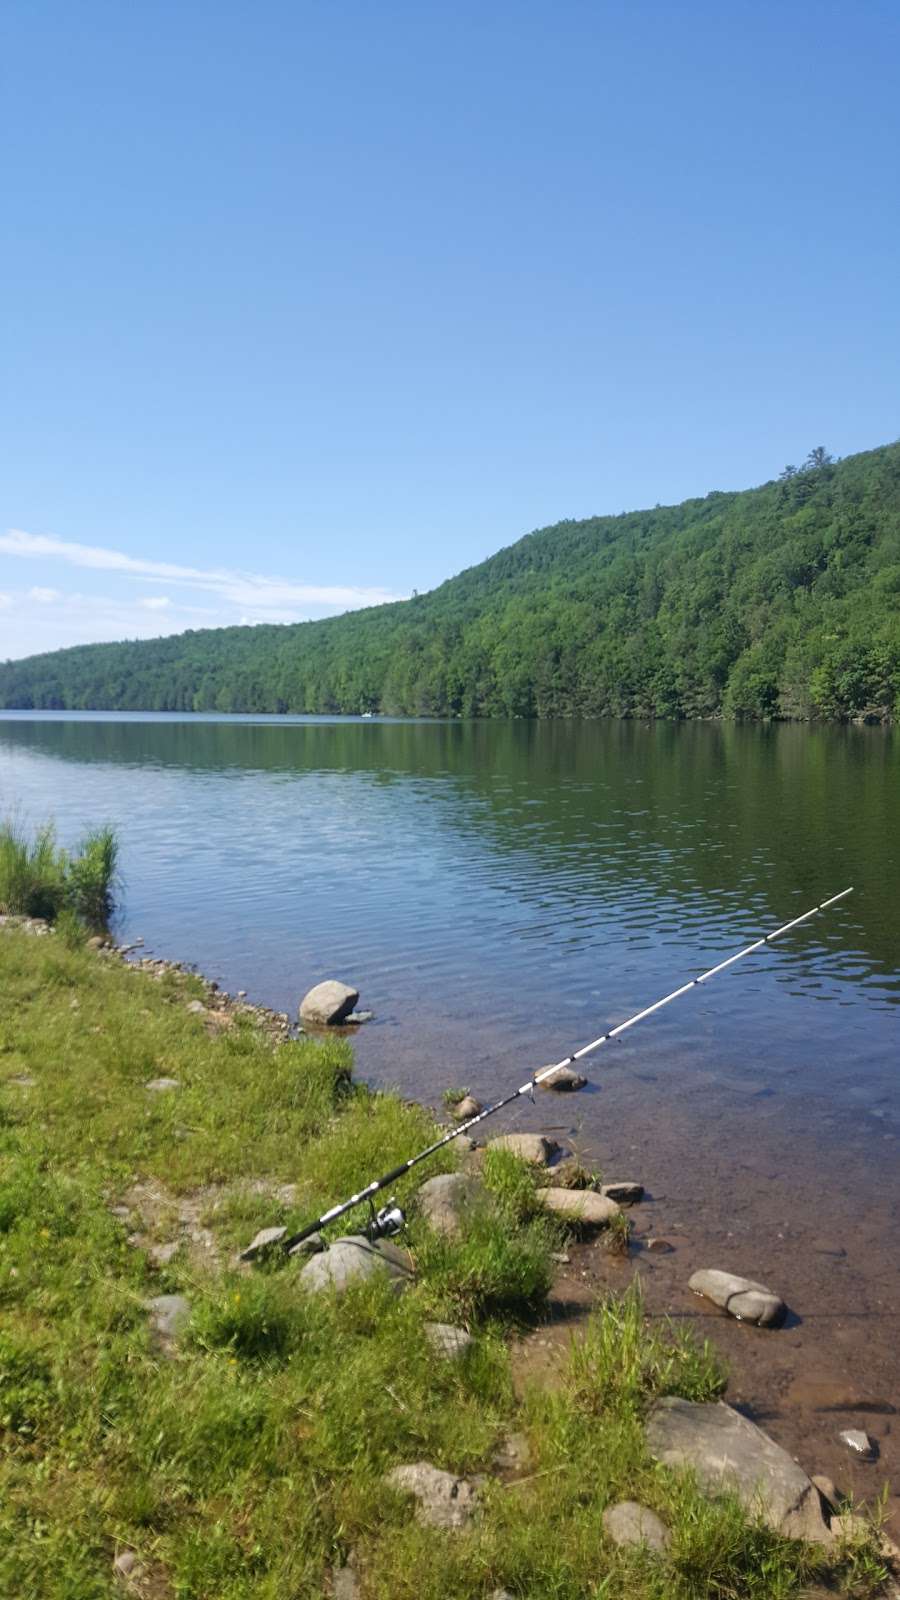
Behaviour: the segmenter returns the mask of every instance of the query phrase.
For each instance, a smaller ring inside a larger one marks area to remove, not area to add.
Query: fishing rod
[[[281,1249],[291,1252],[318,1231],[360,1204],[369,1203],[372,1216],[365,1233],[372,1239],[400,1232],[405,1220],[402,1211],[393,1201],[376,1213],[372,1204],[374,1196],[471,1129],[524,1096],[533,1097],[534,1088],[561,1070],[584,1058],[692,989],[704,983],[750,954],[772,943],[777,939],[843,899],[853,891],[851,886],[760,938],[693,978],[561,1060],[543,1068],[516,1089],[463,1122],[421,1151],[371,1183],[343,1202],[331,1208],[298,1232],[281,1241]]]

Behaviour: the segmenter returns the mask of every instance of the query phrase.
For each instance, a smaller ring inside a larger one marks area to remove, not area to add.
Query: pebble
[[[866,1460],[874,1460],[878,1453],[878,1448],[873,1439],[864,1430],[847,1429],[840,1432],[839,1439],[855,1454]]]
[[[171,1091],[180,1088],[180,1081],[170,1077],[159,1077],[146,1082],[145,1087],[149,1092],[160,1093]]]
[[[709,1299],[736,1319],[767,1327],[772,1326],[783,1320],[786,1308],[780,1297],[765,1286],[732,1273],[715,1269],[706,1269],[694,1273],[689,1280],[689,1288],[695,1293]]]

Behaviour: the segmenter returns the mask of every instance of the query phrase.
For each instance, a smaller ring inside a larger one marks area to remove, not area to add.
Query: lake
[[[110,820],[121,835],[124,885],[116,935],[197,967],[229,989],[293,1014],[306,989],[332,975],[354,983],[376,1019],[356,1033],[358,1072],[439,1105],[445,1085],[468,1085],[482,1100],[514,1085],[766,930],[853,883],[849,900],[657,1015],[585,1064],[592,1085],[576,1097],[540,1095],[536,1107],[520,1102],[515,1126],[552,1128],[626,1177],[635,1169],[653,1193],[652,1227],[681,1228],[690,1244],[654,1266],[661,1294],[676,1299],[687,1266],[730,1264],[754,1277],[776,1276],[809,1329],[819,1317],[837,1369],[864,1336],[870,1368],[896,1387],[898,1148],[897,1074],[900,1061],[900,743],[889,730],[849,727],[414,722],[17,713],[0,717],[0,810],[34,823],[52,814],[67,844],[88,824]],[[738,1357],[752,1387],[754,1367],[746,1343]]]

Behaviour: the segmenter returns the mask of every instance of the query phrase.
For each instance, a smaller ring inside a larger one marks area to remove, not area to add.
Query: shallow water
[[[483,1098],[513,1085],[754,937],[852,883],[849,900],[666,1010],[593,1058],[590,1089],[575,1098],[543,1097],[517,1114],[523,1127],[560,1127],[607,1163],[634,1165],[657,1199],[651,1226],[684,1228],[691,1248],[651,1270],[674,1291],[688,1264],[725,1265],[779,1283],[806,1332],[771,1348],[845,1362],[848,1349],[897,1393],[898,1268],[894,1242],[900,1197],[898,1074],[900,1067],[900,741],[884,729],[615,724],[462,724],[303,719],[8,714],[0,717],[0,809],[35,822],[53,813],[66,842],[85,824],[110,819],[122,836],[124,897],[117,933],[290,1012],[308,987],[327,975],[354,981],[377,1019],[357,1034],[357,1064],[363,1075],[435,1101],[446,1084],[466,1084]],[[824,1236],[848,1252],[842,1259],[816,1249]],[[751,1369],[761,1347],[745,1345]]]

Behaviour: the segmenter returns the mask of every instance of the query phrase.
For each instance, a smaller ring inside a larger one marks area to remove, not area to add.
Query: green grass
[[[31,837],[13,821],[8,820],[0,826],[0,912],[54,921],[60,917],[67,918],[68,937],[73,943],[74,925],[80,923],[94,929],[105,929],[112,911],[118,859],[118,844],[114,831],[108,827],[93,828],[82,840],[73,855],[58,845],[52,823],[39,827]]]
[[[342,1041],[273,1043],[247,1022],[213,1037],[186,1007],[197,981],[170,973],[161,981],[53,935],[39,940],[9,929],[0,937],[0,1592],[30,1600],[96,1600],[122,1593],[111,1575],[115,1551],[133,1547],[146,1569],[149,1600],[321,1600],[330,1566],[355,1549],[366,1600],[484,1600],[500,1585],[520,1600],[761,1600],[796,1595],[824,1559],[748,1523],[733,1502],[704,1500],[687,1477],[658,1469],[643,1449],[642,1414],[654,1395],[672,1391],[696,1399],[718,1394],[723,1377],[710,1351],[646,1317],[636,1294],[602,1304],[566,1359],[559,1390],[514,1393],[507,1332],[541,1302],[559,1229],[534,1213],[532,1174],[506,1152],[485,1163],[493,1200],[459,1241],[443,1241],[413,1219],[407,1241],[417,1261],[417,1285],[399,1300],[375,1283],[336,1300],[303,1295],[296,1263],[273,1260],[248,1275],[233,1266],[235,1249],[269,1221],[297,1225],[427,1140],[434,1128],[427,1113],[352,1083],[349,1047]],[[421,1527],[382,1480],[390,1466],[423,1458],[456,1472],[487,1472],[483,1511],[471,1531],[455,1536]],[[674,1531],[667,1562],[615,1552],[601,1530],[604,1507],[626,1496],[653,1506]],[[163,1291],[187,1294],[193,1313],[171,1360],[154,1343],[142,1301]],[[458,1365],[435,1360],[424,1327],[434,1317],[466,1319],[475,1344]],[[535,1459],[518,1483],[490,1476],[493,1454],[510,1430],[526,1432]],[[877,1563],[868,1547],[848,1551],[840,1569],[845,1593],[874,1594]],[[182,1247],[166,1267],[154,1267],[148,1248],[176,1236],[180,1214],[189,1218]],[[178,1078],[179,1090],[155,1096],[144,1085],[158,1075]],[[407,1204],[433,1165],[404,1180],[397,1197]]]

